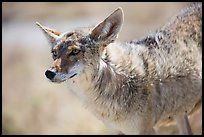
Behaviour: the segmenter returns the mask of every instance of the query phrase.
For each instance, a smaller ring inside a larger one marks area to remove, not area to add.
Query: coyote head
[[[121,8],[118,8],[110,15],[103,21],[87,32],[81,30],[77,30],[70,32],[61,33],[55,30],[43,26],[37,22],[36,23],[42,30],[45,34],[51,46],[51,51],[54,62],[52,66],[45,72],[46,77],[53,82],[62,82],[68,79],[78,75],[85,71],[85,68],[89,68],[91,66],[96,65],[99,61],[101,55],[106,46],[115,40],[119,32],[123,22],[123,13]]]

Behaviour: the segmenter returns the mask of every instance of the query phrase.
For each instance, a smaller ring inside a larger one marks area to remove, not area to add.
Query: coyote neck
[[[101,58],[99,62],[98,69],[97,67],[97,72],[94,73],[96,74],[95,77],[93,79],[94,87],[93,87],[95,92],[98,94],[97,98],[101,97],[102,96],[109,96],[109,97],[114,99],[114,95],[115,96],[118,94],[122,94],[120,93],[115,93],[118,92],[119,84],[123,84],[120,82],[125,80],[123,79],[127,79],[127,74],[126,76],[125,72],[121,73],[117,72],[117,68],[109,63],[103,59]]]
[[[87,77],[85,81],[85,79],[80,79],[76,84],[81,88],[81,92],[84,92],[82,97],[86,98],[84,103],[95,112],[101,116],[101,115],[105,115],[109,118],[118,119],[120,116],[120,119],[124,118],[124,113],[128,113],[132,110],[131,108],[135,105],[133,104],[137,104],[138,108],[133,108],[135,109],[133,110],[138,109],[138,113],[145,111],[142,107],[143,105],[144,107],[147,102],[148,93],[144,92],[146,87],[140,85],[145,82],[144,78],[134,73],[134,75],[130,72],[124,68],[119,67],[119,68],[109,60],[107,60],[101,57],[100,60],[96,66],[96,64],[90,69],[87,68],[87,70],[84,74],[84,78]]]

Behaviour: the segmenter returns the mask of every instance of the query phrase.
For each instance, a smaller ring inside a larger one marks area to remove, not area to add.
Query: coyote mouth
[[[72,78],[78,74],[76,73],[74,73],[74,74],[67,78],[64,77],[63,79],[54,79],[56,78],[49,80],[52,82],[57,83],[61,83],[67,80]]]
[[[54,79],[49,81],[56,83],[60,83],[65,81],[67,80],[54,80]]]
[[[70,79],[77,75],[77,73],[74,74],[68,78]]]

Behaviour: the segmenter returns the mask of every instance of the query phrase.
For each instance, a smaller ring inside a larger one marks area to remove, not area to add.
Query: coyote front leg
[[[190,126],[188,118],[186,114],[182,114],[180,115],[175,117],[175,119],[177,123],[179,130],[180,134],[185,135],[192,135],[193,134]]]

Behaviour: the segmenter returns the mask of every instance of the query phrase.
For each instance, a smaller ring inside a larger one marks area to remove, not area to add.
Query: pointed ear
[[[53,46],[55,43],[57,38],[58,38],[61,33],[53,29],[51,29],[42,25],[38,22],[36,22],[36,25],[39,26],[46,36],[48,40],[51,44]]]
[[[115,40],[120,30],[123,23],[123,13],[122,8],[117,8],[114,12],[107,17],[104,21],[99,24],[92,30],[90,35],[92,39],[93,39],[97,42],[106,42],[104,43],[108,44]]]

